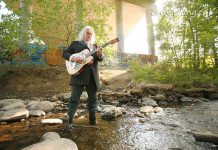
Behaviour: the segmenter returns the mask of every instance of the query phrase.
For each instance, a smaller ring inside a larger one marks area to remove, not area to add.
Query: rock
[[[126,114],[127,112],[124,107],[116,107],[117,111],[121,111],[123,113],[121,114]]]
[[[130,90],[129,89],[129,93],[132,95],[141,95],[142,93],[143,92],[139,89],[134,88]]]
[[[112,96],[102,96],[103,100],[107,102],[108,103],[110,103],[116,99]]]
[[[142,89],[147,89],[148,88],[154,90],[172,90],[173,89],[173,85],[171,84],[156,84],[146,83],[142,83],[139,85],[141,88]]]
[[[198,99],[205,102],[209,102],[211,100],[201,97],[199,98]]]
[[[163,108],[159,107],[155,107],[154,110],[155,113],[162,112],[163,112]]]
[[[121,97],[118,99],[119,103],[123,104],[126,103],[130,102],[132,99],[129,97],[124,96],[122,97]]]
[[[87,101],[88,97],[88,96],[87,92],[83,92],[80,98],[80,102],[84,103],[85,102]]]
[[[46,101],[41,101],[43,102],[39,102],[37,103],[32,105],[29,109],[30,110],[41,110],[46,112],[50,112],[53,108],[54,110],[54,104],[52,102]]]
[[[184,95],[180,93],[174,93],[175,98],[173,99],[179,99],[183,97],[184,97]]]
[[[117,106],[119,105],[119,101],[115,100],[116,101],[111,101],[111,105],[116,106]]]
[[[204,133],[196,132],[192,132],[197,141],[208,142],[213,143],[217,145],[218,145],[218,134],[209,132]]]
[[[45,116],[45,112],[40,110],[30,110],[29,113],[30,116],[37,116],[35,117]]]
[[[0,125],[6,125],[8,123],[6,122],[0,122]]]
[[[140,110],[141,113],[153,113],[154,112],[154,108],[151,106],[143,106],[145,107],[141,107]]]
[[[69,101],[69,100],[71,96],[71,92],[67,93],[64,93],[63,96],[63,100],[65,101]]]
[[[159,101],[158,104],[162,106],[167,106],[168,104],[168,102],[166,101]]]
[[[78,119],[81,120],[85,120],[87,118],[84,116],[79,116]]]
[[[62,120],[64,121],[68,121],[68,117],[67,113],[64,113],[63,115],[58,118]]]
[[[29,117],[29,111],[26,109],[14,109],[12,110],[8,110],[1,113],[0,114],[0,121],[9,121],[16,120],[25,119]]]
[[[140,123],[144,123],[146,120],[141,118],[139,120]]]
[[[137,99],[137,104],[141,105],[142,101],[142,99]]]
[[[76,110],[77,116],[77,117],[80,116],[84,115],[86,112],[84,109],[78,109]]]
[[[60,137],[60,135],[54,132],[48,132],[46,133],[45,133],[42,137],[40,141],[51,140],[59,139]]]
[[[55,95],[51,97],[51,101],[53,102],[58,101],[60,96],[59,95]]]
[[[152,90],[148,88],[147,91],[148,94],[151,95],[155,95],[156,94],[155,91]]]
[[[152,118],[156,115],[155,114],[154,112],[148,112],[150,113],[145,113],[146,118],[147,117]]]
[[[101,114],[101,118],[104,119],[113,119],[117,117],[118,116],[122,115],[122,108],[121,107],[117,108],[115,106],[112,106],[104,108]]]
[[[60,119],[55,118],[53,119],[44,119],[40,122],[43,124],[61,124],[64,122]]]
[[[77,146],[72,140],[64,138],[60,138],[60,136],[56,133],[48,132],[50,133],[45,133],[42,138],[43,141],[39,142],[40,143],[35,144],[21,150],[61,150],[59,149],[64,150],[78,150],[78,147]]]
[[[40,101],[42,100],[38,97],[32,97],[31,99],[34,101]]]
[[[104,110],[99,106],[97,106],[97,112],[100,112]]]
[[[100,105],[100,106],[103,110],[108,107],[111,107],[113,105]],[[115,107],[114,105],[113,107]]]
[[[86,109],[87,107],[88,106],[84,103],[80,103],[78,106],[78,108],[82,108]]]
[[[151,96],[151,98],[157,101],[163,101],[167,99],[166,96],[165,96],[161,94],[156,94],[155,96]]]
[[[171,95],[173,96],[168,96],[167,101],[170,102],[175,100],[176,99],[175,96]]]
[[[10,104],[5,106],[1,108],[0,109],[1,111],[5,111],[15,109],[25,109],[26,107],[24,103],[22,102],[15,102],[17,103]]]
[[[156,101],[152,99],[147,97],[143,97],[141,101],[142,101],[142,106],[157,106],[157,105]]]
[[[8,105],[15,103],[20,102],[24,103],[24,101],[20,99],[2,99],[4,100],[0,100],[0,108],[5,106]]]
[[[28,110],[33,104],[39,103],[39,101],[31,101],[29,102],[28,103],[26,107],[27,107]]]
[[[26,121],[26,119],[21,119],[21,123],[22,122]]]
[[[192,102],[193,100],[193,98],[189,97],[182,97],[180,100],[180,101],[185,102]]]
[[[203,97],[203,93],[201,92],[188,92],[186,95],[186,96],[191,97]]]
[[[218,100],[218,93],[209,93],[208,97],[210,98],[208,99],[214,100]]]
[[[146,117],[144,113],[140,113],[138,110],[135,114],[135,116],[142,117],[140,118],[145,118]]]
[[[63,104],[63,102],[58,100],[58,101],[55,102],[59,105]]]

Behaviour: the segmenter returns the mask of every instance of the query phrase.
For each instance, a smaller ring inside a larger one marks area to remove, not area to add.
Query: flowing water
[[[44,118],[57,118],[63,115],[63,113],[58,113],[44,117],[30,118],[22,122],[14,122],[0,125],[0,150],[13,150],[20,149],[39,142],[44,133],[49,132],[56,132],[63,138],[68,138],[74,141],[80,150],[147,150],[145,149],[154,150],[214,150],[218,147],[209,143],[197,142],[190,131],[195,130],[217,132],[218,122],[218,109],[217,111],[218,102],[215,102],[213,106],[209,104],[197,106],[187,106],[179,109],[171,108],[165,108],[163,113],[158,114],[154,114],[146,118],[139,118],[133,114],[139,109],[135,107],[129,107],[126,115],[119,117],[115,120],[101,120],[99,113],[97,116],[98,124],[98,128],[84,127],[74,127],[72,131],[66,131],[66,123],[55,125],[43,125],[39,122]],[[79,125],[87,125],[88,120],[85,118],[75,119],[75,124]],[[202,114],[208,115],[205,111],[211,112],[209,115],[213,114],[213,116],[209,118],[208,116],[202,116]],[[198,113],[203,110],[206,110],[201,114]],[[208,107],[213,107],[208,110],[206,108]],[[189,117],[185,117],[189,114]]]

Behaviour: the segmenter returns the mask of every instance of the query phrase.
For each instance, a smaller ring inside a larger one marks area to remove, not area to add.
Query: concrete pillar
[[[84,26],[83,22],[84,16],[83,9],[84,11],[84,0],[77,0],[75,1],[76,3],[76,11],[75,9],[76,15],[76,24],[77,22],[76,27],[76,36],[75,34],[76,38],[75,36],[76,40],[80,31]]]
[[[123,1],[121,0],[116,0],[116,6],[115,4],[116,8],[116,28],[117,36],[118,36],[120,40],[117,45],[118,46],[117,49],[117,56],[122,56],[122,55],[124,52],[124,40],[123,25]]]
[[[19,34],[18,45],[19,50],[25,50],[27,47],[28,41],[31,37],[31,34],[29,32],[31,29],[31,14],[30,16],[31,11],[31,7],[30,6],[32,5],[28,4],[25,0],[20,0],[19,3],[19,7],[22,11],[21,15],[20,16],[21,20],[20,25],[20,30],[21,34]]]
[[[148,9],[146,11],[146,15],[147,29],[148,49],[148,54],[151,55],[155,55],[155,51],[154,36],[153,27],[152,14],[152,10]]]

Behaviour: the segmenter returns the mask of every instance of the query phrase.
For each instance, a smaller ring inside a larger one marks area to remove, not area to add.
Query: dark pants
[[[69,103],[68,115],[69,117],[69,122],[72,123],[72,120],[76,111],[76,108],[78,104],[82,93],[85,86],[88,96],[88,109],[91,114],[95,115],[97,103],[96,104],[97,96],[97,89],[94,77],[92,73],[91,74],[90,81],[88,85],[72,85],[72,91]]]

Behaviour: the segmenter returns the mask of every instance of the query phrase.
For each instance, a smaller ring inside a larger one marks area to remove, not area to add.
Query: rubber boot
[[[68,128],[71,129],[72,129],[74,116],[76,111],[74,110],[73,109],[72,116],[68,114]]]
[[[94,111],[89,111],[89,124],[92,125],[96,125],[96,112]]]

